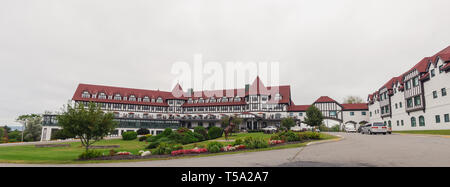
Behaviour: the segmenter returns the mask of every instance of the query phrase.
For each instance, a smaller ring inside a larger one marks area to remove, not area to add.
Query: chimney
[[[245,86],[245,91],[246,93],[249,92],[249,88],[250,86],[251,85],[247,84]]]
[[[191,97],[192,97],[194,92],[193,89],[194,88],[190,88],[186,91],[188,92],[188,96]]]

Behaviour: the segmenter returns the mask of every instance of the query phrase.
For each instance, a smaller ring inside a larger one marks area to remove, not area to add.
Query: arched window
[[[425,120],[423,116],[419,116],[419,126],[425,126]]]
[[[188,101],[188,103],[193,103],[193,99],[191,98],[189,98]]]
[[[146,95],[143,99],[144,102],[150,102],[150,98],[147,96]]]
[[[101,99],[106,99],[107,97],[105,93],[101,92],[101,94],[100,92],[98,98]]]
[[[163,101],[164,100],[160,97],[158,97],[156,102],[158,103],[162,103]]]
[[[82,94],[82,98],[90,98],[91,96],[89,92],[88,91],[84,91]]]
[[[278,92],[275,96],[275,100],[278,101],[282,99],[282,97]]]
[[[216,101],[217,100],[213,97],[211,97],[210,100],[211,103],[215,103]]]
[[[416,118],[415,117],[411,117],[411,127],[416,127]]]
[[[115,100],[122,100],[122,98],[120,94],[115,94],[114,99]]]
[[[390,119],[388,122],[388,127],[392,127],[392,124]]]
[[[228,99],[225,97],[223,97],[222,100],[222,102],[228,102]]]
[[[240,102],[241,100],[241,98],[239,97],[237,97],[233,100],[236,102]]]
[[[204,99],[202,98],[200,98],[199,101],[199,103],[204,103]]]
[[[136,99],[135,95],[130,95],[129,97],[129,101],[136,101]]]

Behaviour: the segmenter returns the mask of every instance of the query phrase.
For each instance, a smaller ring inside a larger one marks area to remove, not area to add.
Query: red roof
[[[301,111],[305,111],[312,105],[292,105],[288,107],[288,111],[292,112]]]
[[[337,103],[336,101],[331,98],[327,96],[322,96],[318,98],[315,102],[316,103],[328,103],[333,102]]]
[[[184,107],[191,107],[208,106],[225,106],[242,105],[246,105],[246,102],[244,101],[240,101],[242,102],[222,102],[206,103],[185,103],[181,106]]]
[[[260,95],[258,94],[265,95],[269,95],[270,93],[264,85],[260,79],[258,75],[257,77],[250,87],[249,88],[248,92],[245,94],[250,95]]]
[[[188,93],[184,92],[181,86],[178,84],[173,88],[172,92],[162,91],[148,90],[129,88],[84,84],[79,84],[72,98],[75,101],[88,101],[108,103],[135,104],[141,105],[162,106],[168,106],[166,102],[167,99],[178,99],[187,100],[187,96],[194,98],[202,97],[206,99],[212,97],[218,98],[227,97],[244,97],[249,94],[245,93],[245,89],[212,90],[208,91],[196,91],[192,96]],[[290,97],[290,86],[279,86],[265,87],[262,83],[258,76],[253,84],[257,89],[258,93],[272,96],[268,103],[289,103]],[[82,98],[82,93],[86,91],[93,94],[105,93],[107,96],[113,96],[116,94],[120,94],[122,98],[125,97],[129,98],[132,94],[136,97],[136,101],[107,99],[89,98]],[[246,102],[242,101],[242,102],[209,103],[204,103],[186,104],[186,106],[198,106],[202,105],[207,106],[216,106],[239,105]],[[142,99],[147,96],[151,99],[156,99],[160,96],[163,100],[163,103],[149,102],[138,101],[138,97]],[[276,94],[281,94],[282,99],[278,101],[275,98]]]
[[[368,110],[368,104],[366,103],[359,103],[355,104],[342,104],[343,110]]]

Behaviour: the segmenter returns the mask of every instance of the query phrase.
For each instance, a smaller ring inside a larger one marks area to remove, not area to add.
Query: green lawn
[[[422,134],[439,135],[450,135],[450,130],[415,130],[413,131],[394,131],[394,133],[413,134]]]
[[[149,160],[172,159],[174,158],[156,158],[137,160],[104,161],[76,161],[78,155],[82,153],[84,149],[79,142],[63,143],[65,144],[70,144],[72,147],[42,148],[37,148],[33,145],[21,146],[0,147],[0,162],[17,163],[30,163],[34,164],[45,163],[59,164],[82,163],[94,163],[117,162],[142,161]],[[120,145],[120,148],[114,149],[117,151],[127,151],[137,155],[139,150],[144,150],[148,143],[135,140],[130,141],[126,141],[119,139],[115,139],[113,140],[103,140],[94,144],[95,145]],[[305,146],[307,142],[304,143],[290,144],[262,149],[245,150],[237,152],[226,152],[197,156],[176,157],[179,158],[201,157],[215,155],[232,154],[246,152],[265,151],[269,150],[291,148]],[[241,133],[233,135],[230,139],[242,138],[246,136],[261,137],[267,140],[270,138],[271,134],[256,133]],[[200,145],[205,145],[210,141],[224,140],[224,137],[218,139],[184,145],[184,149],[190,149]],[[332,139],[337,138],[337,137],[321,133],[321,140]],[[96,149],[108,155],[110,149]],[[222,144],[227,145],[232,143],[232,141],[227,142],[221,142]]]

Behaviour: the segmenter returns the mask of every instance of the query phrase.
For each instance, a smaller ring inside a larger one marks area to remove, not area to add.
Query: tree
[[[363,103],[363,99],[361,97],[357,96],[348,96],[344,98],[344,104],[352,104],[359,103]]]
[[[304,120],[304,124],[305,123],[312,127],[318,127],[322,124],[323,118],[322,112],[316,107],[313,105],[312,105],[307,109],[306,114],[306,116]]]
[[[281,127],[285,130],[290,130],[291,127],[295,126],[296,123],[295,122],[293,118],[287,117],[289,118],[284,118],[281,122]]]
[[[97,107],[95,103],[90,102],[86,108],[83,104],[79,104],[77,107],[73,107],[69,104],[66,110],[62,111],[61,115],[57,116],[58,124],[62,127],[62,131],[67,135],[74,136],[78,137],[85,148],[87,153],[90,146],[108,135],[113,132],[117,125],[117,122],[113,120],[115,115],[112,113],[105,113]]]
[[[21,123],[22,123],[24,128],[25,128],[22,132],[22,141],[38,141],[40,140],[42,125],[41,127],[42,119],[41,115],[35,114],[30,114],[28,115],[23,115],[19,116],[16,120]]]
[[[6,125],[2,127],[7,131],[5,132],[9,133],[11,132],[11,128]]]

